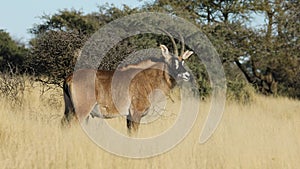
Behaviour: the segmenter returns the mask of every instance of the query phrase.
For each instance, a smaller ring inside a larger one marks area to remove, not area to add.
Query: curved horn
[[[181,51],[181,55],[179,56],[183,56],[185,48],[184,38],[183,38],[182,34],[179,33],[179,34],[181,41],[182,46]]]
[[[178,49],[175,41],[173,37],[170,33],[163,29],[158,28],[160,29],[158,30],[160,30],[167,34],[170,38],[172,42],[174,49],[174,55],[177,56],[178,56]]]

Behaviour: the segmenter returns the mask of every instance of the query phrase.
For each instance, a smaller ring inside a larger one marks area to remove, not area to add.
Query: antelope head
[[[161,30],[164,32],[169,36],[172,42],[174,49],[174,53],[169,52],[168,48],[164,45],[160,45],[161,51],[166,63],[167,63],[169,71],[169,75],[170,74],[175,78],[178,80],[189,81],[191,77],[190,73],[185,69],[184,64],[184,60],[188,59],[193,53],[192,51],[186,50],[185,52],[185,48],[184,39],[180,33],[180,37],[182,46],[180,55],[179,55],[177,46],[175,41],[172,35],[168,32],[164,30]]]

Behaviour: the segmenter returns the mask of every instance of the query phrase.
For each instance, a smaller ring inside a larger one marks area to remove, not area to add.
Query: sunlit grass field
[[[300,101],[283,98],[266,97],[257,95],[253,103],[246,105],[242,105],[231,101],[227,102],[222,120],[213,136],[204,144],[199,144],[199,135],[210,106],[210,101],[201,101],[197,120],[191,131],[183,141],[171,150],[163,154],[154,157],[143,159],[132,159],[113,155],[100,148],[88,138],[79,125],[74,125],[70,128],[62,129],[60,125],[60,120],[63,114],[63,98],[52,91],[40,98],[39,88],[26,89],[22,104],[18,106],[12,106],[11,101],[4,98],[0,98],[0,169],[79,169],[88,168],[92,169],[125,168],[146,169],[150,168],[157,169],[181,169],[185,168],[194,169],[204,168],[212,169],[300,169]],[[177,96],[174,103],[168,100],[166,112],[161,118],[147,125],[141,125],[139,135],[149,137],[167,129],[173,124],[177,116],[173,112],[178,109],[180,105]],[[126,125],[124,117],[107,120],[114,128],[122,133],[126,134]]]

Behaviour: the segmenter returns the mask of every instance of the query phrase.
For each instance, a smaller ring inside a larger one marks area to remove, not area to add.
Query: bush
[[[11,106],[21,106],[23,102],[24,97],[24,93],[26,86],[26,82],[33,82],[31,79],[31,77],[24,74],[20,74],[17,69],[14,69],[14,72],[13,70],[5,72],[6,73],[0,73],[0,97],[9,100],[11,104]]]
[[[76,33],[59,31],[51,31],[39,36],[35,39],[31,41],[32,48],[31,49],[31,56],[28,60],[28,67],[33,71],[35,76],[36,76],[37,80],[47,84],[54,84],[61,87],[63,81],[65,77],[73,71],[75,65],[76,59],[79,53],[79,49],[83,46],[86,37],[84,35],[80,35]]]
[[[248,83],[244,81],[234,80],[236,81],[228,80],[227,83],[227,99],[237,101],[243,104],[248,104],[254,101],[255,95],[255,89]]]

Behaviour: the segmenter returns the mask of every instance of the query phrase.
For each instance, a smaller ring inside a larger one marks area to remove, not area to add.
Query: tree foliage
[[[217,50],[225,70],[229,91],[235,99],[251,100],[251,86],[258,92],[268,95],[283,95],[300,99],[300,58],[299,54],[300,10],[299,1],[270,0],[254,0],[250,1],[234,0],[230,1],[226,0],[193,0],[189,1],[183,0],[176,1],[164,0],[156,0],[151,2],[145,1],[144,5],[138,8],[131,8],[125,5],[120,8],[108,4],[98,7],[99,11],[88,14],[75,10],[61,10],[52,16],[46,15],[41,17],[44,22],[36,25],[30,30],[35,36],[31,41],[29,65],[42,80],[60,85],[65,76],[72,71],[78,53],[87,39],[96,31],[104,25],[118,18],[138,12],[161,12],[184,18],[195,24],[205,33]],[[105,64],[100,65],[99,69],[113,69],[128,55],[141,49],[156,47],[163,42],[171,48],[172,45],[168,37],[146,34],[127,38],[111,49],[105,58]],[[1,30],[1,43],[11,45],[3,45],[8,49],[1,48],[1,64],[4,64],[3,60],[19,65],[23,63],[24,54],[19,45],[14,46],[12,40],[4,40],[7,35]],[[199,85],[199,90],[202,95],[207,95],[210,91],[210,85],[208,76],[202,62],[193,56],[188,63],[196,78]],[[264,27],[256,28],[250,27],[249,23],[253,22],[252,16],[256,14],[263,14],[267,20]]]
[[[235,82],[237,77],[241,79],[241,73],[245,80],[263,94],[272,95],[282,95],[300,98],[299,81],[299,71],[300,66],[299,59],[299,34],[300,30],[299,19],[299,1],[268,0],[260,1],[256,0],[252,1],[244,1],[238,0],[228,1],[224,0],[202,1],[197,0],[189,1],[179,1],[157,0],[152,4],[147,5],[148,10],[154,10],[166,12],[185,18],[198,25],[209,38],[218,51],[226,71],[228,82],[231,83]],[[267,22],[265,28],[256,29],[249,27],[246,23],[251,22],[251,14],[256,13],[264,14]],[[238,67],[239,75],[231,71],[234,67]],[[227,86],[231,88],[232,84]]]
[[[25,70],[24,64],[27,54],[27,50],[23,44],[19,43],[12,39],[10,35],[6,32],[4,30],[0,30],[0,71],[3,72],[7,71],[11,71],[11,69],[19,69],[24,72]]]
[[[32,48],[31,49],[31,57],[27,59],[29,62],[29,66],[34,74],[37,78],[37,80],[48,84],[54,84],[62,87],[62,81],[67,75],[71,73],[75,65],[77,56],[79,55],[80,49],[83,45],[86,36],[77,34],[72,32],[56,31],[48,31],[37,38],[31,41]]]

